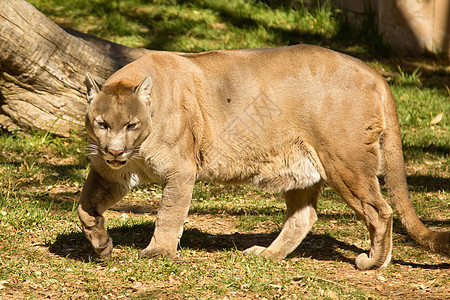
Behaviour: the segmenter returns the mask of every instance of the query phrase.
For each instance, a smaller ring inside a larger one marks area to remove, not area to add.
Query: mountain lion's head
[[[148,77],[137,86],[134,86],[128,82],[122,81],[107,83],[100,87],[88,72],[86,79],[87,95],[88,106],[85,120],[87,132],[91,138],[91,155],[101,155],[108,165],[114,169],[119,169],[126,165],[131,159],[136,158],[139,154],[139,149],[141,144],[150,133],[151,125],[150,112],[152,79]]]

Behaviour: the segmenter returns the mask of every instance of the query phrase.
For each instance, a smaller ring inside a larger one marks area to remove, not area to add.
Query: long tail
[[[406,179],[406,175],[404,163],[397,110],[394,98],[390,89],[386,89],[388,93],[385,99],[385,117],[386,127],[381,142],[381,146],[383,154],[383,165],[385,176],[385,180],[388,194],[400,219],[408,234],[420,245],[433,251],[441,253],[446,255],[450,255],[450,232],[435,232],[428,229],[420,220],[415,212],[409,196]]]

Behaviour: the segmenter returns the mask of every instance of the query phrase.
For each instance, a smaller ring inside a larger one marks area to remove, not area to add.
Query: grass
[[[338,299],[342,298],[369,299],[422,297],[436,298],[449,293],[448,259],[421,249],[406,236],[402,226],[395,222],[393,262],[386,269],[362,272],[354,269],[353,259],[369,247],[366,227],[329,187],[324,186],[319,204],[319,220],[298,249],[285,260],[275,261],[241,255],[242,250],[255,244],[267,245],[275,238],[283,222],[284,206],[281,196],[264,193],[252,187],[225,186],[200,182],[195,187],[191,209],[180,246],[180,257],[173,261],[164,258],[138,259],[138,252],[147,245],[152,235],[161,189],[160,185],[147,185],[133,191],[107,214],[107,225],[115,244],[113,259],[105,261],[98,258],[81,232],[75,208],[88,169],[83,132],[70,138],[59,138],[47,133],[32,132],[28,134],[0,134],[0,299],[82,298],[95,299],[274,299]],[[306,42],[325,46],[364,58],[388,78],[398,104],[411,195],[418,213],[428,226],[448,228],[449,210],[449,119],[448,64],[426,58],[417,59],[413,62],[391,57],[368,25],[359,32],[350,32],[340,11],[327,4],[308,9],[298,5],[295,10],[277,1],[158,1],[136,0],[122,1],[86,0],[31,0],[30,2],[61,25],[80,30],[131,46],[180,51],[198,51],[220,48],[269,47]],[[443,120],[432,124],[433,118],[442,112]],[[372,36],[375,44],[368,43]]]
[[[60,24],[124,44],[135,47],[143,47],[158,50],[187,51],[200,51],[212,49],[250,48],[267,47],[303,43],[313,43],[336,48],[352,48],[358,52],[370,52],[373,48],[370,43],[379,39],[364,34],[354,33],[349,30],[341,11],[326,4],[307,9],[300,5],[295,10],[278,5],[271,7],[264,1],[248,1],[238,0],[224,1],[206,0],[184,1],[156,1],[134,0],[121,1],[99,0],[90,1],[88,6],[85,0],[74,0],[69,2],[61,0],[35,0],[30,2],[35,5],[44,13],[55,20]],[[362,37],[365,39],[365,44],[354,43]],[[341,43],[345,39],[345,46]]]

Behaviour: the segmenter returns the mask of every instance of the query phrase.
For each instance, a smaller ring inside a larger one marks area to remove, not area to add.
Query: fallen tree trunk
[[[47,18],[30,4],[24,0],[0,0],[0,128],[9,131],[36,129],[53,133],[62,136],[69,136],[73,130],[78,130],[83,123],[86,104],[84,80],[86,72],[90,72],[98,82],[102,82],[118,69],[143,55],[148,50],[127,47],[69,29],[63,29]]]

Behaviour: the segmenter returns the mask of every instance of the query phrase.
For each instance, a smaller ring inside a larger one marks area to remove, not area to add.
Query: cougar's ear
[[[136,87],[135,92],[138,97],[146,104],[150,104],[151,102],[151,94],[152,84],[152,80],[150,76],[148,76]]]
[[[87,73],[86,76],[85,82],[87,90],[87,101],[89,105],[95,98],[98,94],[100,92],[100,88],[96,81],[93,78],[90,73]]]

